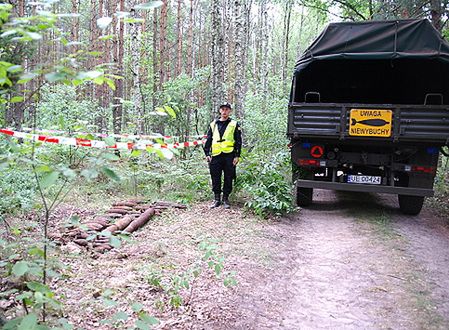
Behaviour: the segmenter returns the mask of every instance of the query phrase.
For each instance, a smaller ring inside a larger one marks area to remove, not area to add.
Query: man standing
[[[204,149],[207,161],[209,162],[210,172],[212,180],[212,189],[214,193],[214,201],[211,207],[219,207],[223,201],[223,207],[227,209],[230,208],[229,200],[229,196],[232,190],[232,181],[235,175],[235,167],[239,161],[242,143],[241,130],[238,123],[229,117],[232,111],[230,103],[224,103],[219,107],[220,118],[211,122],[207,135],[207,140]],[[221,189],[222,183],[222,171],[224,174],[223,190]],[[223,192],[223,199],[221,202],[221,192]]]

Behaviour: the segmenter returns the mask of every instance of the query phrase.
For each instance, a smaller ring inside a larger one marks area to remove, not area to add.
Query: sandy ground
[[[207,204],[196,205],[185,211],[172,211],[157,217],[121,247],[103,255],[92,254],[72,244],[63,247],[57,254],[68,267],[63,272],[64,276],[52,284],[64,305],[63,313],[77,329],[124,329],[135,324],[138,315],[132,311],[132,304],[138,302],[146,313],[160,320],[155,329],[449,329],[449,234],[448,221],[425,207],[419,216],[409,218],[399,213],[395,196],[321,191],[315,191],[313,206],[280,219],[258,220],[236,205],[230,210],[219,209],[209,210]],[[216,276],[203,259],[205,251],[200,249],[202,245],[215,246],[213,254],[215,262],[224,266],[224,275]],[[74,209],[65,205],[55,218],[54,229],[67,211],[79,213],[87,219],[94,214],[90,210]],[[125,312],[128,316],[126,320],[105,324],[101,322],[118,312]],[[238,285],[225,288],[223,280],[234,270]],[[175,308],[169,303],[175,292],[184,300],[179,308]],[[175,278],[185,278],[189,287],[178,289],[172,284]],[[190,274],[196,268],[202,272],[194,279]]]
[[[266,329],[337,329],[449,329],[449,232],[446,219],[436,217],[430,210],[426,209],[417,217],[404,217],[397,208],[396,196],[386,195],[363,195],[352,193],[316,191],[314,205],[264,228],[265,245],[270,251],[271,263],[265,266],[247,264],[240,272],[240,287],[222,308],[231,307],[235,314],[234,321],[226,324],[211,320],[200,325],[194,323],[193,328]]]

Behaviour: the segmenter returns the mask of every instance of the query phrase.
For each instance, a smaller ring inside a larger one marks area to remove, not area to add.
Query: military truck
[[[404,214],[417,215],[421,210],[425,197],[434,195],[433,186],[440,154],[449,143],[449,45],[427,19],[417,20],[401,20],[331,23],[305,51],[296,64],[293,77],[288,112],[288,135],[291,140],[291,157],[293,169],[293,178],[296,183],[296,201],[299,206],[306,206],[312,203],[314,188],[321,189],[375,193],[398,194],[399,208]]]

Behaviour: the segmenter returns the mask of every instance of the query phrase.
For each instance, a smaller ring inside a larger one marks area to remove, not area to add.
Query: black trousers
[[[226,154],[227,153],[222,153],[217,156],[212,157],[212,159],[209,165],[212,182],[212,189],[215,195],[219,195],[222,191],[224,197],[228,197],[232,190],[232,181],[235,175],[235,167],[233,164],[233,160],[236,154],[232,153]],[[223,190],[221,189],[222,183],[222,173],[224,173]]]

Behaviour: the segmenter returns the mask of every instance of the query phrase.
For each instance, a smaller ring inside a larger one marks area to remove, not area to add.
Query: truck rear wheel
[[[297,187],[296,194],[296,201],[298,206],[308,206],[312,203],[313,197],[313,188],[307,188]]]
[[[401,212],[408,215],[418,215],[420,212],[422,208],[424,200],[423,196],[398,195],[398,199]]]

